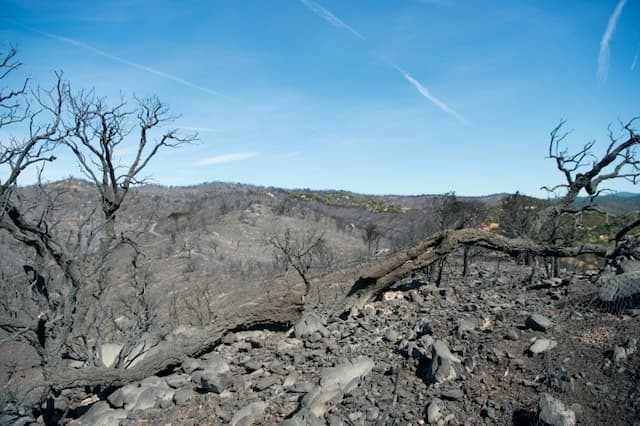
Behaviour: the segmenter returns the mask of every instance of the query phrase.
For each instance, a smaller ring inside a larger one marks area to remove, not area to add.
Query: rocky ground
[[[256,330],[229,334],[214,351],[184,364],[179,370],[162,377],[153,377],[117,390],[105,400],[96,402],[72,424],[179,425],[227,424],[350,425],[484,424],[619,425],[640,424],[640,353],[636,352],[640,329],[640,318],[632,308],[608,313],[588,299],[597,288],[582,275],[568,274],[565,279],[527,281],[530,270],[505,259],[475,262],[468,278],[458,277],[456,264],[440,288],[421,276],[400,284],[351,318],[342,319],[328,307],[310,307],[293,330],[285,331]]]

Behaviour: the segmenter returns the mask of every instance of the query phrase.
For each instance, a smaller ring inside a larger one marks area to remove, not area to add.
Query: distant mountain
[[[603,210],[611,214],[626,214],[640,209],[640,194],[625,192],[617,193],[598,196],[594,202],[594,204]],[[580,197],[575,204],[577,207],[581,207],[589,203],[589,197]]]

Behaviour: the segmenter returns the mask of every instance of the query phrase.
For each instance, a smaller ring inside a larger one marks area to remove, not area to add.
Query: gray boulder
[[[219,394],[230,388],[233,384],[233,380],[230,374],[226,373],[220,373],[210,370],[204,370],[202,371],[196,371],[192,376],[192,382],[200,389],[207,392],[213,392]]]
[[[114,409],[110,407],[108,402],[104,401],[98,401],[82,416],[78,420],[81,425],[94,426],[111,426],[119,424],[119,422],[127,417],[127,411],[123,410]]]
[[[533,330],[544,332],[550,329],[553,325],[552,321],[548,318],[542,315],[538,314],[531,314],[526,320],[525,325],[529,328]]]
[[[297,412],[290,418],[286,420],[282,423],[282,426],[324,426],[325,422],[320,419],[309,410],[305,408],[302,408]]]
[[[443,417],[442,408],[442,401],[436,398],[429,405],[427,409],[427,422],[430,424],[437,424],[439,420]]]
[[[560,401],[554,398],[550,394],[543,393],[538,402],[538,419],[544,424],[551,426],[574,426],[576,423],[576,419],[575,412],[565,407],[565,405]]]
[[[184,404],[193,398],[197,394],[190,388],[182,388],[177,390],[176,390],[175,394],[174,392],[173,400],[176,405],[182,405]]]
[[[356,387],[360,378],[365,376],[371,372],[374,366],[374,361],[367,357],[361,357],[333,367],[320,369],[320,385],[316,387],[304,397],[302,405],[317,417],[322,418],[331,405],[336,403],[341,400],[344,393],[349,392]]]
[[[114,343],[106,343],[101,345],[100,352],[101,360],[104,366],[110,368],[114,366],[123,347],[123,345]]]
[[[322,319],[316,314],[312,312],[305,312],[300,319],[295,325],[294,328],[295,336],[298,338],[306,338],[313,335],[317,333],[322,337],[326,337],[330,335],[330,333],[323,323]]]
[[[231,420],[230,425],[233,426],[249,426],[254,424],[262,416],[267,407],[266,403],[262,401],[256,401],[246,406],[241,409],[235,414]]]
[[[123,409],[125,411],[141,410],[153,408],[162,401],[172,401],[175,390],[169,387],[164,380],[156,376],[152,376],[140,382],[129,384],[115,391],[107,398],[112,407]]]
[[[444,341],[438,340],[434,342],[432,349],[432,356],[425,373],[426,374],[425,378],[428,383],[442,383],[456,378],[457,374],[455,367],[456,364],[460,364],[461,360],[459,358],[452,354],[447,345]]]
[[[552,349],[557,346],[557,342],[553,340],[544,338],[540,338],[535,340],[531,346],[528,349],[529,352],[534,355],[548,351]]]

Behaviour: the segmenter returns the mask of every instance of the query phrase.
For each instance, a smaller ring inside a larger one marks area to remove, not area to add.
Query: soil
[[[322,367],[330,367],[361,356],[371,357],[376,367],[360,381],[359,386],[347,393],[327,411],[324,420],[331,424],[381,424],[414,425],[427,423],[427,407],[437,398],[443,413],[437,424],[512,424],[519,425],[538,424],[538,401],[543,393],[550,394],[575,413],[578,425],[640,425],[640,353],[636,352],[617,362],[612,361],[612,349],[640,336],[640,318],[630,306],[620,306],[612,313],[591,301],[597,287],[585,274],[565,273],[563,282],[537,277],[530,282],[530,269],[501,256],[476,258],[468,277],[460,277],[460,259],[449,260],[448,273],[439,288],[425,275],[420,275],[407,282],[399,283],[379,300],[365,307],[357,316],[343,320],[328,305],[309,306],[324,319],[330,334],[315,342],[302,339],[300,348],[284,353],[278,349],[282,341],[298,340],[285,333],[266,331],[250,338],[241,337],[214,350],[226,358],[238,383],[226,394],[202,393],[183,405],[132,413],[124,423],[132,425],[157,423],[181,425],[226,424],[238,410],[254,401],[265,401],[267,408],[254,424],[278,424],[295,413],[304,394],[285,384],[285,378],[294,376],[297,384],[316,384]],[[456,378],[440,384],[430,384],[423,372],[431,357],[429,342],[442,340],[463,363]],[[552,326],[546,331],[533,330],[525,325],[527,317],[535,312],[552,320]],[[527,352],[535,338],[550,338],[558,344],[549,351],[534,355]],[[471,320],[473,330],[459,332],[461,319]],[[273,375],[273,385],[262,389],[255,384]],[[420,353],[411,354],[405,349],[412,344]],[[389,329],[397,332],[398,338],[389,339]],[[505,337],[515,331],[517,341]]]

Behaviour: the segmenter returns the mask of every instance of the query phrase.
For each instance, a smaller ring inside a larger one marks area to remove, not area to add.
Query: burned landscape
[[[638,117],[609,126],[608,139],[568,148],[571,135],[564,120],[550,128],[549,139],[540,142],[540,154],[556,167],[557,181],[540,183],[548,198],[535,198],[517,192],[471,197],[450,193],[427,195],[369,195],[339,190],[289,189],[223,182],[171,187],[153,184],[146,173],[160,155],[191,148],[200,137],[173,125],[177,118],[158,97],[123,97],[115,104],[91,91],[75,90],[60,72],[51,87],[37,87],[21,76],[18,52],[12,48],[0,55],[0,388],[0,424],[139,425],[155,423],[182,425],[222,424],[347,425],[466,424],[561,425],[640,424],[640,196],[612,192],[609,185],[640,178]],[[60,180],[46,180],[46,169],[69,156],[81,174]],[[128,158],[119,156],[124,144],[134,140]]]

